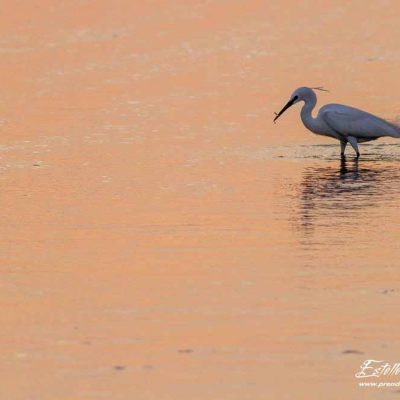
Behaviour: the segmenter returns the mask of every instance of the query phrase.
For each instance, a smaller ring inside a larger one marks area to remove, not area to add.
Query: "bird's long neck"
[[[316,105],[317,101],[316,95],[312,92],[313,95],[306,99],[303,106],[301,110],[301,117],[302,121],[306,128],[310,130],[315,133],[320,133],[319,125],[317,121],[313,118],[312,113],[312,112]]]

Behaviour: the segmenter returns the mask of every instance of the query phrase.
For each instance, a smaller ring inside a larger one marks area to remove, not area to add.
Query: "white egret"
[[[329,104],[320,108],[316,118],[313,118],[312,112],[317,102],[317,97],[313,89],[327,91],[320,87],[316,88],[302,87],[295,90],[287,103],[279,113],[275,113],[274,123],[287,109],[302,100],[304,104],[301,110],[301,119],[306,128],[316,134],[332,137],[340,141],[341,151],[341,155],[343,158],[347,142],[351,145],[355,151],[358,159],[360,155],[358,147],[358,143],[367,142],[385,136],[400,138],[400,126],[397,126],[383,119],[361,110],[349,106],[337,104]]]

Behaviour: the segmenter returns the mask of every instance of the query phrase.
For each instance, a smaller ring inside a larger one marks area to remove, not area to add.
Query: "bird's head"
[[[300,87],[294,91],[290,97],[290,99],[287,103],[281,110],[279,113],[275,113],[275,117],[273,121],[274,122],[289,108],[293,105],[301,101],[305,101],[313,99],[316,99],[316,96],[313,90],[314,89],[316,90],[327,91],[327,90],[320,87],[308,88],[310,87]]]

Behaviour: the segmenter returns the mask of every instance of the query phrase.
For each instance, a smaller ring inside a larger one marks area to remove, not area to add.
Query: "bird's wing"
[[[332,104],[322,107],[318,115],[328,126],[331,129],[344,136],[353,136],[359,139],[371,139],[385,136],[400,137],[400,128],[399,128],[380,118],[358,109],[342,105]]]

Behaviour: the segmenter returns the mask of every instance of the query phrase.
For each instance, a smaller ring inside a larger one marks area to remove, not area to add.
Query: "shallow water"
[[[398,2],[325,2],[203,1],[144,2],[72,1],[67,3],[47,1],[23,3],[6,2],[9,11],[1,26],[0,66],[3,78],[1,111],[0,182],[0,254],[2,321],[0,368],[2,398],[13,399],[227,399],[311,399],[394,398],[398,388],[360,388],[354,375],[366,358],[399,362],[399,240],[400,142],[386,139],[360,146],[362,157],[356,162],[349,147],[346,162],[339,159],[339,143],[308,133],[301,124],[296,106],[274,125],[273,116],[297,86],[327,86],[331,93],[318,93],[319,105],[331,102],[350,104],[394,120],[399,113]]]

